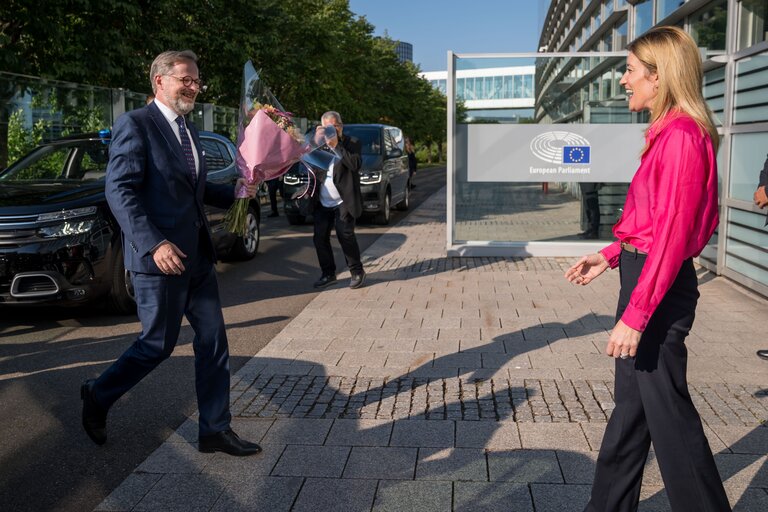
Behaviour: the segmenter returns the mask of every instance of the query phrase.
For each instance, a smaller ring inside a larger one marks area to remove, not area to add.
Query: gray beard
[[[179,98],[171,102],[172,107],[181,115],[186,115],[194,109],[195,103],[194,101],[190,102],[186,102]]]

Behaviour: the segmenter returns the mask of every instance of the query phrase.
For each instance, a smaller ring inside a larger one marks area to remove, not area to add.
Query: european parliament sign
[[[630,182],[639,164],[639,158],[644,142],[645,125],[633,124],[558,124],[540,125],[518,124],[457,124],[456,160],[457,172],[466,174],[468,182]],[[467,148],[464,155],[460,148]]]

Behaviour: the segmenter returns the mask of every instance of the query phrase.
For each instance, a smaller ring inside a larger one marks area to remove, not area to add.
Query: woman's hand
[[[583,257],[575,264],[566,271],[565,278],[572,283],[582,285],[586,285],[605,271],[609,266],[608,262],[601,253],[595,253]]]
[[[642,333],[626,325],[623,321],[619,320],[612,331],[605,351],[606,355],[614,358],[618,357],[625,359],[628,357],[635,357]]]

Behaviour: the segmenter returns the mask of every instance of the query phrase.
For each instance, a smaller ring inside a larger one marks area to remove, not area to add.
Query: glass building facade
[[[398,41],[395,48],[396,53],[400,62],[413,62],[413,46],[411,43],[400,41]]]
[[[764,295],[768,295],[768,230],[765,210],[759,210],[753,203],[752,197],[768,153],[768,0],[552,0],[549,5],[539,41],[539,52],[607,52],[624,50],[627,42],[657,25],[676,25],[687,31],[700,47],[704,61],[705,76],[704,95],[715,115],[721,142],[718,158],[720,190],[721,221],[718,230],[699,260],[703,265]],[[623,91],[618,82],[624,70],[624,58],[604,59],[601,65],[588,58],[573,59],[564,57],[550,60],[536,70],[537,93],[535,118],[538,123],[567,123],[646,122],[643,116],[628,113]]]
[[[460,256],[522,255],[573,256],[595,250],[613,239],[611,229],[622,213],[628,185],[638,165],[647,113],[629,113],[625,92],[619,83],[625,68],[627,43],[656,25],[674,25],[684,29],[697,41],[704,63],[704,96],[713,112],[720,137],[718,164],[720,224],[698,261],[703,266],[768,297],[768,229],[765,210],[759,210],[752,200],[768,151],[768,0],[553,0],[548,3],[536,54],[450,54],[445,75],[424,75],[448,95],[448,168],[447,253]],[[533,93],[532,117],[515,126],[471,117],[477,101],[530,101],[529,92]],[[585,148],[592,159],[587,173],[564,152],[567,147]],[[486,71],[495,67],[509,69],[532,68],[524,73],[503,73],[499,80]],[[467,119],[457,119],[457,104],[461,100],[470,112]]]

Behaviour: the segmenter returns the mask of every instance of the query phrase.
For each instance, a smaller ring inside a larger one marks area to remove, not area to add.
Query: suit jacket
[[[362,213],[362,198],[360,188],[360,170],[362,162],[361,155],[361,145],[358,139],[342,134],[342,139],[335,149],[342,159],[335,164],[333,172],[333,181],[343,201],[340,206],[340,214],[343,218],[349,215],[357,219]],[[314,206],[319,205],[319,187],[314,198]],[[326,175],[318,176],[319,186],[323,185]]]
[[[765,186],[766,193],[768,193],[768,157],[767,157],[763,168],[760,173],[759,182],[758,186]],[[766,220],[765,225],[768,225],[768,212],[766,215]]]
[[[187,122],[188,132],[198,153],[199,171],[196,186],[192,181],[181,146],[165,117],[153,102],[145,107],[121,115],[114,124],[106,180],[106,197],[111,210],[122,230],[125,268],[134,272],[162,274],[154,261],[150,251],[165,239],[171,242],[189,256],[202,250],[216,258],[203,205],[208,204],[227,209],[234,200],[234,186],[206,183],[207,168],[197,129]],[[200,236],[200,229],[205,229],[204,236]],[[208,247],[200,247],[201,242]]]

